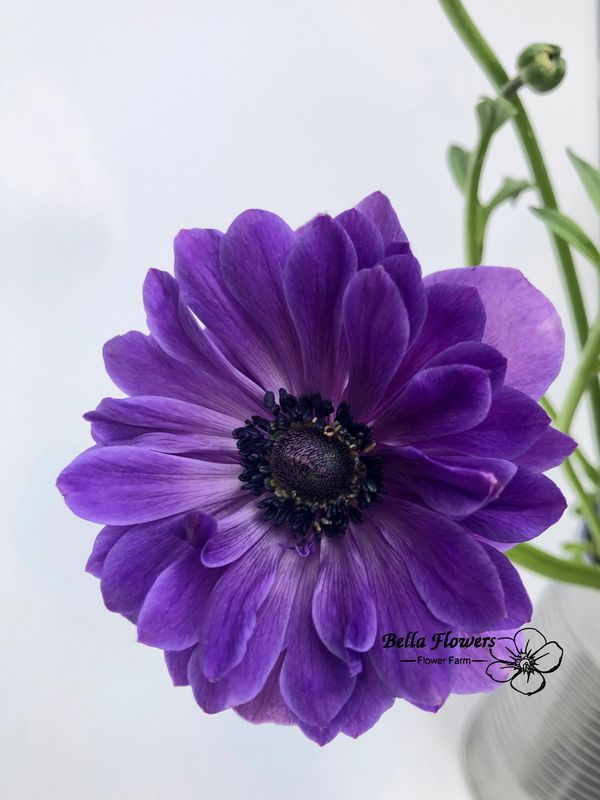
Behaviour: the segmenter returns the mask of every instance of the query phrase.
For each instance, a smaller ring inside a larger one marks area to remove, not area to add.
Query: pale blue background
[[[181,226],[224,226],[246,206],[266,206],[298,225],[318,211],[338,212],[378,187],[390,193],[426,271],[461,263],[461,206],[445,167],[444,152],[450,140],[470,144],[474,136],[473,102],[489,86],[456,39],[436,3],[401,0],[352,0],[147,2],[3,1],[0,31],[0,207],[2,363],[2,530],[0,542],[0,795],[7,800],[167,800],[171,798],[375,798],[466,798],[459,758],[462,729],[478,698],[453,698],[436,717],[399,702],[375,729],[357,742],[342,738],[322,750],[291,728],[251,727],[231,713],[209,718],[197,709],[188,689],[172,689],[159,652],[136,644],[133,626],[103,609],[96,581],[82,571],[97,528],[68,514],[52,484],[59,469],[90,442],[81,414],[114,390],[102,371],[101,344],[114,334],[145,325],[139,289],[148,266],[171,267],[171,240]],[[595,10],[593,0],[474,1],[468,4],[507,62],[532,39],[562,43],[569,63],[568,81],[551,97],[526,97],[557,179],[564,206],[594,232],[595,218],[563,152],[567,144],[592,161],[597,156]],[[520,267],[564,309],[561,289],[544,230],[526,211],[526,198],[516,209],[504,209],[493,224],[488,260]],[[497,138],[488,188],[504,173],[521,177],[525,170],[509,130]],[[567,518],[543,543],[554,549],[573,523]],[[527,579],[537,596],[542,581]]]

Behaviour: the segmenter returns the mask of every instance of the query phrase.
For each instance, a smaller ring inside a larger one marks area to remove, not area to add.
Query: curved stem
[[[585,345],[576,371],[566,395],[563,407],[557,418],[557,425],[563,432],[568,433],[578,405],[584,393],[589,386],[591,377],[596,375],[598,358],[600,354],[600,315],[590,330],[588,338]]]
[[[569,459],[563,463],[563,467],[579,499],[581,507],[581,513],[587,525],[594,547],[596,553],[600,555],[600,520],[597,515],[594,503],[583,487]]]
[[[518,75],[511,79],[505,84],[500,93],[501,96],[511,100],[515,97],[517,92],[523,85],[523,79]]]
[[[469,16],[460,0],[439,0],[441,6],[449,20],[467,47],[498,91],[502,91],[509,81],[509,76]],[[544,206],[557,211],[558,207],[552,184],[536,137],[525,109],[518,96],[514,95],[510,99],[517,112],[513,119],[527,160]],[[577,335],[581,346],[586,342],[588,331],[587,315],[572,256],[569,246],[556,235],[551,234],[568,294]],[[597,440],[600,446],[600,387],[596,378],[590,386],[592,401],[592,410]]]
[[[509,550],[507,554],[514,563],[548,577],[562,581],[600,589],[600,569],[590,565],[575,563],[552,555],[539,549],[528,543],[523,543]]]
[[[597,488],[600,484],[600,474],[596,468],[591,463],[579,445],[573,453],[573,458],[579,462],[582,468],[589,479]]]
[[[466,199],[465,216],[465,262],[467,266],[477,265],[481,264],[483,249],[485,225],[485,221],[482,215],[483,210],[479,200],[479,188],[483,167],[492,137],[491,133],[485,132],[480,136],[479,141],[470,159],[465,181],[465,195]]]

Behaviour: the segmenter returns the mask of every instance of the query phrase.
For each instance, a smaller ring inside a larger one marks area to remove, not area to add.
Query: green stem
[[[539,549],[528,543],[522,543],[512,549],[506,553],[514,563],[538,573],[557,580],[600,589],[600,569],[594,566],[572,562],[552,555]]]
[[[592,538],[592,542],[595,552],[600,555],[600,522],[595,510],[595,505],[583,486],[574,468],[571,458],[567,458],[561,465],[580,501],[582,514],[585,519]],[[598,482],[598,473],[577,447],[574,456],[579,455],[579,459],[589,476],[597,486]],[[540,402],[550,416],[555,420],[558,414],[548,398],[543,397]]]
[[[470,159],[465,180],[465,195],[466,199],[465,214],[465,232],[464,236],[465,248],[465,262],[467,266],[481,264],[483,250],[485,227],[485,219],[483,213],[483,209],[479,200],[479,186],[484,163],[493,134],[487,131],[480,135],[479,141]]]
[[[591,463],[579,445],[574,452],[572,457],[578,461],[588,478],[597,488],[600,484],[600,473]]]
[[[509,81],[509,76],[469,16],[460,0],[439,0],[441,6],[449,20],[467,47],[498,91],[502,91]],[[532,175],[537,186],[544,207],[559,210],[551,181],[536,137],[524,107],[518,96],[514,95],[510,99],[517,112],[513,119]],[[579,342],[582,347],[587,339],[588,329],[587,315],[571,252],[567,243],[555,235],[551,234],[569,298],[575,326]],[[597,440],[600,447],[600,386],[595,378],[590,387],[592,403],[592,411]]]
[[[557,418],[557,425],[563,432],[568,433],[577,408],[583,395],[590,384],[590,380],[597,373],[597,363],[600,352],[600,315],[590,330],[588,338],[582,352],[580,360],[566,395],[563,407]]]
[[[555,420],[557,416],[557,412],[554,406],[550,400],[547,396],[543,396],[540,400],[540,404],[546,411],[551,418]]]
[[[579,445],[573,454],[573,458],[577,460],[580,464],[588,478],[594,483],[597,488],[600,483],[600,474],[596,468],[591,463]]]
[[[500,93],[501,96],[512,101],[516,95],[518,91],[523,85],[523,79],[518,75],[511,79],[505,84]]]
[[[600,556],[600,520],[596,512],[594,504],[592,500],[581,483],[569,459],[563,463],[563,467],[578,497],[581,507],[581,513],[585,520],[593,542],[596,553]]]

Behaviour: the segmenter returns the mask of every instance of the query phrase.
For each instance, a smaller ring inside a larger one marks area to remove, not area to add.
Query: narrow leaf
[[[447,155],[449,168],[453,178],[459,190],[464,192],[467,172],[470,156],[470,152],[457,145],[450,145]]]
[[[479,123],[481,136],[490,136],[495,132],[507,121],[516,114],[516,108],[506,99],[500,96],[494,100],[483,96],[476,108],[476,111]]]
[[[579,177],[587,193],[599,214],[600,214],[600,171],[592,166],[587,162],[576,155],[569,149],[567,149],[568,156],[576,170]]]
[[[531,183],[525,180],[517,180],[509,177],[505,177],[498,191],[492,197],[488,203],[486,208],[488,214],[502,204],[508,201],[515,202],[521,193],[533,186]]]
[[[552,232],[580,251],[587,259],[600,269],[600,253],[593,243],[577,223],[565,215],[555,210],[543,208],[531,208],[530,210],[548,226]]]

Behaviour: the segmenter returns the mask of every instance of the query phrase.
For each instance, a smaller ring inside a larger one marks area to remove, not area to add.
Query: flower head
[[[254,210],[243,212],[225,233],[204,229],[180,231],[175,243],[175,276],[151,269],[143,289],[150,335],[131,332],[107,342],[104,352],[107,371],[127,398],[105,399],[87,416],[96,443],[62,472],[58,484],[69,507],[80,516],[103,525],[87,567],[100,578],[105,605],[135,622],[140,642],[163,649],[174,684],[190,684],[200,707],[211,713],[232,707],[247,720],[295,724],[322,744],[341,732],[358,737],[399,697],[428,710],[438,710],[450,692],[489,688],[486,675],[441,664],[425,668],[400,662],[397,653],[381,646],[386,632],[418,629],[424,636],[451,626],[461,631],[513,630],[530,618],[531,607],[519,577],[501,550],[539,534],[563,514],[564,497],[542,471],[561,462],[575,444],[554,429],[537,401],[560,370],[564,333],[553,305],[515,269],[487,267],[446,270],[424,278],[388,199],[377,192],[336,218],[320,215],[295,232],[275,214]]]
[[[518,631],[513,637],[497,637],[494,647],[489,650],[495,660],[488,665],[486,672],[495,682],[504,683],[510,681],[512,688],[525,695],[532,695],[542,690],[545,685],[544,674],[557,670],[562,660],[563,650],[557,642],[547,642],[545,637],[537,629],[529,627]]]

